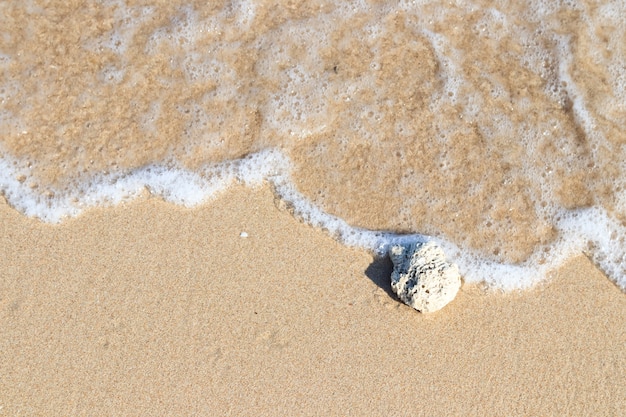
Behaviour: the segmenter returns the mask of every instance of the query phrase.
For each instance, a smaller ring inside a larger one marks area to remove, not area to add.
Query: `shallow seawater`
[[[343,2],[276,0],[206,1],[40,1],[0,2],[0,190],[12,206],[27,215],[56,223],[93,205],[110,204],[138,195],[146,189],[178,204],[198,205],[236,181],[253,185],[269,180],[279,200],[301,219],[328,231],[344,242],[381,252],[395,239],[435,239],[441,243],[469,281],[483,281],[500,288],[521,288],[533,283],[573,254],[584,252],[620,286],[626,289],[626,20],[626,2],[540,1],[459,2],[370,0]]]

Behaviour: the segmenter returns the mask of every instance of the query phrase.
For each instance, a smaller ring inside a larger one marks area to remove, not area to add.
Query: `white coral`
[[[461,285],[461,280],[457,265],[447,262],[443,250],[433,242],[391,246],[389,255],[394,265],[394,269],[391,276],[391,285],[398,298],[406,304],[421,312],[431,312],[439,310],[454,299]]]

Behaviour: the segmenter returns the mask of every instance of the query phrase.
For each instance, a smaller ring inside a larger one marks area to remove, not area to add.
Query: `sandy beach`
[[[457,298],[442,311],[425,316],[401,304],[389,293],[389,262],[375,260],[365,251],[344,247],[321,231],[301,223],[275,205],[273,195],[267,187],[252,190],[236,186],[202,207],[187,210],[148,196],[113,208],[96,208],[59,225],[45,224],[19,214],[3,201],[0,210],[0,416],[107,415],[111,416],[256,415],[405,415],[422,416],[571,415],[626,416],[626,297],[583,256],[572,259],[544,283],[529,291],[503,294],[464,284]]]
[[[450,2],[239,0],[108,0],[96,1],[0,1],[0,417],[9,416],[626,416],[626,68],[626,3],[621,0],[549,2],[531,0]],[[390,263],[369,253],[409,234],[434,236],[467,279],[455,300],[438,313],[421,314],[399,302],[389,289]],[[539,276],[546,279],[526,290]]]

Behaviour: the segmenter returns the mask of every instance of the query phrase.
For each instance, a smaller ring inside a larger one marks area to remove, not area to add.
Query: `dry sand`
[[[424,316],[397,302],[390,294],[388,283],[389,263],[373,261],[370,254],[341,246],[324,233],[303,224],[276,208],[270,190],[234,188],[210,204],[190,211],[149,197],[114,208],[95,209],[55,227],[26,218],[1,202],[0,215],[0,416],[121,415],[136,416],[221,415],[449,415],[626,415],[626,296],[581,256],[571,261],[540,287],[518,294],[493,294],[465,284],[456,300],[440,312]]]

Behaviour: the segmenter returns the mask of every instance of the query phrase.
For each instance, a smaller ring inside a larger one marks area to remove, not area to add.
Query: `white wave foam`
[[[504,290],[528,288],[547,276],[549,271],[577,253],[585,253],[622,288],[626,291],[626,229],[600,208],[593,208],[563,212],[554,220],[562,236],[549,247],[540,247],[525,263],[514,265],[494,262],[462,249],[446,240],[418,234],[403,235],[354,227],[341,218],[325,212],[297,191],[290,178],[290,163],[287,157],[277,150],[265,150],[238,160],[233,160],[206,167],[198,172],[192,172],[174,165],[151,165],[123,173],[97,175],[85,180],[74,182],[72,187],[42,195],[30,187],[24,179],[27,172],[7,157],[0,158],[0,191],[12,207],[27,216],[51,223],[57,223],[80,214],[90,207],[115,205],[139,196],[146,191],[169,202],[187,207],[193,207],[207,202],[235,183],[257,188],[267,180],[285,209],[304,222],[327,233],[345,245],[366,249],[378,256],[385,256],[391,244],[434,240],[442,246],[452,260],[458,264],[465,281],[475,283],[484,282],[492,287]]]
[[[119,204],[147,191],[172,203],[192,207],[206,202],[236,182],[255,187],[267,180],[292,214],[312,226],[320,228],[347,245],[364,248],[382,256],[393,242],[436,239],[458,264],[467,282],[483,282],[505,290],[530,287],[572,254],[585,252],[620,286],[626,290],[626,229],[601,208],[566,210],[544,202],[555,201],[552,182],[540,180],[545,173],[552,174],[555,163],[536,167],[541,151],[539,137],[561,129],[557,119],[533,126],[517,122],[504,111],[495,112],[482,120],[479,116],[488,100],[511,101],[511,111],[522,116],[531,104],[523,98],[514,99],[502,73],[493,75],[485,65],[481,77],[491,88],[481,95],[467,72],[466,52],[451,31],[436,29],[458,21],[454,17],[478,17],[470,28],[486,39],[505,40],[509,34],[520,41],[519,65],[545,81],[545,93],[559,106],[563,95],[571,100],[572,113],[597,161],[599,148],[611,142],[583,85],[577,85],[575,52],[581,48],[580,35],[590,37],[594,46],[603,44],[594,28],[598,21],[613,28],[604,47],[595,49],[589,54],[607,69],[607,84],[612,92],[601,103],[607,117],[618,127],[623,116],[626,79],[623,63],[623,4],[617,1],[588,12],[580,5],[567,5],[587,16],[578,36],[553,29],[554,16],[561,6],[541,0],[533,2],[523,20],[505,10],[486,8],[481,16],[474,12],[482,8],[469,3],[467,7],[437,7],[435,11],[422,13],[421,8],[431,2],[403,1],[398,7],[408,14],[403,20],[415,37],[423,37],[432,48],[441,84],[426,101],[434,116],[453,106],[463,109],[459,116],[476,124],[485,137],[517,138],[529,157],[511,170],[518,177],[540,182],[540,194],[533,196],[536,210],[558,230],[560,238],[549,246],[538,248],[528,261],[518,265],[496,263],[458,247],[452,242],[421,235],[403,235],[357,228],[324,211],[301,194],[291,180],[289,159],[277,150],[268,150],[192,172],[174,163],[152,165],[129,171],[76,179],[63,189],[42,191],[29,185],[30,172],[0,152],[0,191],[11,205],[25,215],[56,223],[79,214],[90,207]],[[147,56],[177,52],[170,62],[172,69],[180,70],[190,84],[214,82],[216,87],[197,100],[187,100],[176,107],[182,113],[191,113],[183,134],[189,143],[200,137],[204,145],[218,149],[224,145],[221,133],[231,126],[221,127],[235,108],[256,108],[259,102],[264,116],[260,137],[277,134],[297,140],[327,130],[331,100],[357,102],[358,93],[376,87],[388,32],[385,16],[397,15],[396,5],[374,5],[364,0],[340,5],[303,21],[290,19],[254,40],[251,51],[259,54],[255,66],[259,77],[274,81],[279,87],[264,100],[246,100],[257,93],[242,87],[233,51],[241,51],[245,42],[241,35],[253,26],[258,4],[249,0],[235,0],[209,17],[189,5],[181,7],[165,26],[150,29],[144,50]],[[123,58],[142,26],[157,11],[153,8],[129,6],[122,0],[105,0],[105,5],[112,10],[112,28],[95,40],[85,40],[84,48],[118,55],[120,59],[100,70],[98,82],[118,85],[129,77]],[[333,74],[324,58],[334,46],[332,27],[356,25],[361,19],[366,40],[357,44],[371,49],[372,56],[363,58],[372,70],[349,82],[332,83]],[[346,108],[353,116],[347,129],[372,144],[380,140],[376,128],[387,100],[384,88],[375,88],[381,91],[375,101]],[[0,127],[6,135],[20,135],[32,128],[12,108],[0,109]],[[158,97],[139,121],[144,131],[157,135],[162,103]],[[447,117],[434,120],[442,142],[447,142],[460,128]],[[24,93],[18,82],[7,80],[0,88],[0,104]],[[550,142],[568,156],[578,152],[565,137],[555,133]],[[626,188],[626,165],[620,167],[618,178],[608,177],[617,190]],[[394,126],[398,135],[416,135],[408,122],[399,119]],[[0,71],[16,58],[0,52]],[[299,45],[307,45],[306,59],[300,59]],[[619,196],[618,209],[626,208],[626,199]],[[337,137],[343,143],[349,139],[341,136],[341,125]],[[441,156],[442,170],[448,160]]]

